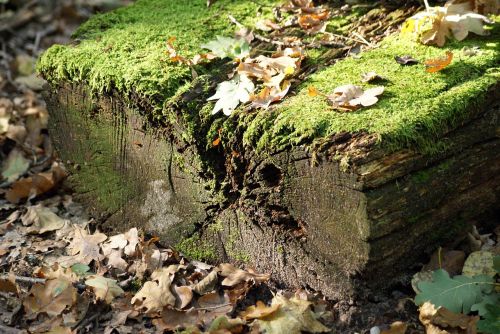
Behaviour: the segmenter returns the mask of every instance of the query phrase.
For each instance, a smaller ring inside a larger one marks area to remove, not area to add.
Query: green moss
[[[174,95],[179,88],[191,80],[191,72],[188,67],[167,61],[165,42],[169,37],[176,36],[179,53],[189,58],[202,51],[199,45],[212,39],[217,35],[232,35],[236,29],[226,17],[230,14],[244,24],[250,25],[260,18],[259,10],[266,12],[272,10],[270,6],[262,7],[258,4],[266,5],[277,4],[277,0],[261,0],[259,4],[249,1],[220,0],[207,9],[205,1],[195,0],[171,1],[159,0],[140,0],[132,5],[108,13],[95,16],[77,30],[74,36],[82,41],[76,46],[53,46],[40,58],[37,68],[49,81],[67,80],[72,81],[85,81],[93,91],[99,92],[115,88],[122,92],[135,91],[157,102],[156,107],[161,106],[162,102]],[[203,67],[199,67],[199,71],[203,74]]]
[[[446,148],[446,143],[439,140],[442,135],[473,117],[477,107],[483,101],[489,88],[500,80],[500,31],[498,22],[490,37],[472,37],[462,42],[451,42],[444,48],[429,47],[398,37],[389,37],[376,49],[362,53],[360,58],[345,59],[312,75],[281,103],[268,110],[245,112],[240,111],[228,119],[222,115],[211,115],[212,103],[204,102],[210,91],[209,79],[223,74],[224,68],[220,62],[196,67],[202,78],[192,83],[190,69],[186,66],[174,64],[166,60],[165,40],[176,35],[179,52],[187,58],[201,52],[200,45],[218,35],[231,35],[236,28],[226,19],[229,13],[245,25],[251,25],[263,15],[270,15],[273,6],[279,0],[245,1],[220,0],[207,10],[204,2],[199,0],[172,1],[154,0],[140,0],[131,6],[92,18],[77,31],[75,36],[81,40],[77,46],[53,46],[39,59],[38,70],[50,81],[85,81],[95,93],[113,88],[125,93],[134,91],[151,100],[155,117],[169,124],[180,125],[182,139],[196,143],[203,151],[215,151],[210,145],[222,128],[223,139],[230,138],[236,133],[242,134],[244,144],[259,151],[280,149],[301,144],[306,144],[339,132],[364,132],[375,134],[386,148],[393,150],[405,147],[415,147],[425,153],[436,153]],[[308,97],[307,89],[311,85],[326,93],[343,84],[360,84],[361,73],[375,71],[387,79],[385,92],[375,106],[347,113],[333,111],[324,99]],[[426,73],[423,66],[399,66],[393,56],[409,54],[420,61],[444,55],[446,50],[454,51],[455,58],[448,68],[436,74]],[[329,30],[338,31],[363,12],[355,11],[347,17],[332,17]],[[195,101],[176,104],[199,83],[203,86]],[[460,56],[463,46],[479,46],[482,50],[480,55],[470,57]],[[322,50],[311,50],[307,61],[310,65],[321,62]],[[203,157],[200,166],[215,174],[218,170],[209,164],[210,157]]]
[[[199,234],[194,234],[192,237],[185,238],[176,245],[175,248],[186,256],[191,259],[197,260],[208,261],[215,261],[217,258],[215,247],[208,242],[200,238]]]

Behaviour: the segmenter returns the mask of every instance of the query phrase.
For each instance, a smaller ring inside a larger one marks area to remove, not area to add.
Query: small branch
[[[233,305],[231,303],[227,303],[225,304],[218,305],[216,306],[204,307],[200,308],[196,308],[196,310],[209,310],[216,309],[228,306],[229,306]]]
[[[46,279],[28,277],[18,276],[14,276],[16,282],[30,283],[31,284],[42,283],[42,284],[46,282]],[[9,275],[2,275],[4,276],[0,276],[0,279],[7,280],[10,278]]]

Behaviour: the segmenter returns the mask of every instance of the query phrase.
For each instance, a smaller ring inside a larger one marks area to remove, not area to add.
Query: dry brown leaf
[[[338,86],[334,91],[333,94],[327,95],[328,100],[334,108],[342,110],[355,110],[362,106],[367,107],[375,104],[378,100],[377,96],[382,94],[384,91],[384,87],[381,86],[369,89],[365,91],[359,86],[351,85]]]
[[[222,285],[232,287],[237,285],[242,282],[253,282],[258,284],[269,280],[270,276],[269,274],[258,274],[252,271],[245,271],[235,267],[231,264],[225,263],[227,264],[222,264],[217,267],[219,271],[221,276],[226,278],[222,281]]]
[[[379,80],[384,80],[384,78],[377,73],[373,71],[365,73],[363,73],[361,77],[361,81],[366,83]]]
[[[285,97],[289,90],[291,86],[290,82],[284,81],[281,88],[274,87],[264,87],[259,94],[256,95],[254,94],[250,96],[250,101],[252,101],[251,108],[261,108],[265,109],[269,108],[270,104],[274,102],[281,101]]]
[[[27,233],[34,234],[43,234],[43,233],[57,230],[63,227],[67,221],[61,218],[56,214],[48,208],[39,204],[35,206],[28,206],[27,211],[21,218],[23,225],[28,226]]]
[[[38,268],[33,272],[37,277],[44,278],[48,280],[57,279],[61,278],[69,281],[73,283],[79,281],[78,275],[73,272],[71,268],[65,268],[61,266],[57,263],[56,263],[49,267],[44,267]]]
[[[477,330],[476,325],[479,320],[479,316],[469,316],[462,314],[456,314],[443,307],[435,308],[433,304],[426,302],[420,308],[419,318],[421,322],[426,328],[426,334],[476,334]]]
[[[214,270],[206,276],[200,281],[192,287],[193,291],[200,295],[203,295],[210,292],[214,290],[216,285],[218,281],[218,274],[216,270]]]
[[[131,301],[132,305],[136,305],[137,309],[145,309],[145,313],[152,313],[161,312],[164,306],[170,305],[171,306],[175,306],[176,299],[170,289],[173,277],[173,270],[170,265],[169,267],[156,270],[151,274],[152,281],[146,282],[142,288],[134,296]]]
[[[298,21],[300,27],[310,34],[321,32],[325,31],[328,21],[327,21],[330,15],[330,11],[325,9],[321,9],[323,10],[318,10],[313,13],[309,13],[305,14],[299,16]]]
[[[433,271],[439,269],[443,269],[447,271],[451,276],[457,275],[461,273],[465,260],[465,252],[456,250],[449,250],[440,248],[433,253],[428,264],[425,265],[422,269],[422,271]]]
[[[448,66],[452,61],[453,57],[453,53],[447,50],[445,58],[430,59],[426,61],[425,60],[426,72],[430,73],[434,73],[442,70]]]
[[[193,291],[191,287],[185,286],[173,286],[179,302],[175,304],[177,308],[182,309],[184,308],[190,304],[193,298]]]
[[[11,189],[8,190],[5,197],[9,202],[16,204],[22,200],[32,196],[35,197],[54,189],[67,175],[66,171],[57,164],[53,166],[51,171],[37,174],[29,177],[23,178],[13,183]]]
[[[192,308],[192,309],[186,311],[182,311],[165,308],[161,313],[161,318],[153,319],[153,323],[156,327],[158,332],[162,333],[166,331],[172,331],[176,329],[189,327],[194,326],[201,324],[201,322],[198,311]],[[192,334],[197,333],[195,332],[191,332]]]
[[[30,295],[24,300],[23,305],[28,316],[35,316],[40,313],[45,313],[53,317],[60,315],[67,307],[71,307],[77,300],[77,291],[69,280],[62,278],[58,278],[56,279],[48,280],[43,284],[35,284],[30,291]]]
[[[277,311],[280,307],[280,304],[275,304],[268,307],[261,301],[257,301],[256,305],[254,306],[250,306],[244,311],[240,313],[240,316],[244,318],[245,319],[258,319],[266,317],[272,314]]]
[[[408,326],[406,323],[399,321],[397,321],[393,323],[387,329],[383,329],[380,333],[381,334],[405,334],[407,330]]]
[[[100,244],[106,240],[107,236],[103,233],[97,232],[91,235],[83,228],[79,226],[75,226],[74,237],[72,241],[68,247],[68,251],[69,255],[73,257],[73,263],[79,263],[88,264],[92,261],[101,261],[104,257],[100,252]]]
[[[116,280],[97,275],[93,275],[88,277],[88,278],[85,282],[86,285],[92,287],[95,294],[98,300],[104,300],[107,304],[111,304],[114,298],[119,296],[123,294],[124,292],[117,284]]]

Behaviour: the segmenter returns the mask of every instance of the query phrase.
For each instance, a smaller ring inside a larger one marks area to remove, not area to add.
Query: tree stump
[[[310,51],[305,66],[316,70],[284,100],[267,110],[239,110],[230,117],[210,114],[214,104],[206,101],[233,66],[224,60],[197,67],[200,75],[193,81],[190,68],[169,62],[163,51],[166,38],[176,36],[179,49],[187,58],[201,52],[199,45],[219,35],[229,35],[235,29],[227,24],[227,13],[248,26],[268,10],[255,3],[218,0],[209,10],[198,0],[171,2],[141,0],[131,6],[92,18],[76,32],[77,45],[52,47],[42,57],[37,68],[52,86],[45,94],[51,116],[51,135],[71,174],[69,181],[78,199],[84,201],[106,226],[121,230],[138,225],[191,257],[212,261],[235,261],[272,274],[275,279],[288,286],[302,286],[322,291],[328,297],[338,299],[364,292],[366,288],[383,288],[401,280],[413,264],[442,243],[466,232],[465,226],[473,219],[498,210],[500,199],[500,115],[498,66],[500,58],[498,23],[488,37],[474,37],[464,42],[448,42],[447,49],[455,53],[454,63],[438,74],[426,73],[422,65],[404,67],[394,62],[394,56],[409,53],[420,61],[444,54],[443,49],[420,45],[402,37],[388,36],[378,47],[333,63],[331,48]],[[307,96],[311,84],[327,94],[340,84],[360,84],[360,74],[374,70],[385,78],[386,89],[377,105],[348,113],[334,112],[324,100]],[[459,55],[464,46],[480,45],[481,53],[471,57]],[[274,6],[278,1],[265,0],[265,5]],[[219,137],[220,145],[211,143]]]

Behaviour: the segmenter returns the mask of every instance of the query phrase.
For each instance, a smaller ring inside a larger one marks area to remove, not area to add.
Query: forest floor
[[[187,259],[167,245],[161,245],[156,238],[145,239],[142,232],[135,229],[112,236],[99,232],[99,224],[88,216],[83,206],[72,201],[71,190],[64,186],[66,171],[53,150],[47,128],[49,117],[41,93],[45,84],[34,72],[34,65],[41,52],[54,43],[69,44],[71,32],[93,13],[120,4],[124,1],[67,1],[49,2],[32,1],[22,6],[12,1],[10,7],[0,3],[0,157],[1,165],[0,196],[0,333],[163,333],[186,327],[188,333],[237,333],[265,331],[271,333],[329,332],[402,334],[425,332],[424,326],[420,323],[418,309],[413,300],[415,293],[409,283],[378,295],[369,301],[328,301],[319,294],[299,287],[295,290],[280,291],[270,275],[236,268],[229,264],[215,266]],[[453,249],[440,249],[427,264],[415,264],[415,268],[423,268],[421,276],[442,267],[452,274],[461,273],[468,254],[482,250],[500,254],[499,240],[500,228],[488,234],[480,234],[474,228],[465,240],[457,240]],[[465,327],[456,331],[440,333],[466,333]]]

